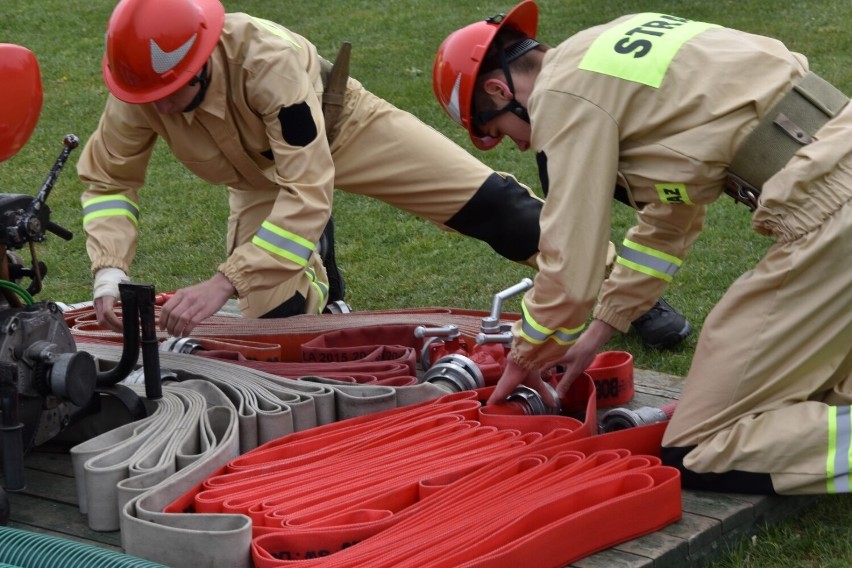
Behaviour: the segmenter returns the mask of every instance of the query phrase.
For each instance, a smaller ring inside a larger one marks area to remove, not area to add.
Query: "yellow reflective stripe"
[[[833,406],[828,406],[828,416],[827,427],[828,433],[826,467],[826,492],[829,494],[836,493],[834,482],[836,451],[836,415],[837,407]]]
[[[265,19],[254,17],[250,17],[256,22],[291,44],[298,49],[301,49],[301,46],[296,40],[277,24],[271,21]]]
[[[670,282],[682,263],[680,259],[668,254],[625,239],[622,248],[616,261],[620,264],[641,273]]]
[[[129,218],[134,224],[138,225],[139,215],[139,206],[128,198],[123,196],[102,196],[87,200],[82,204],[83,210],[83,225],[94,219],[115,216],[124,216]]]
[[[833,406],[828,407],[826,475],[826,492],[830,494],[835,493],[850,493],[850,469],[852,469],[852,414],[848,405],[839,407]]]
[[[584,56],[579,66],[580,69],[599,73],[658,88],[662,82],[673,59],[684,44],[697,35],[709,29],[721,26],[656,13],[642,13],[603,32],[593,43]]]
[[[316,289],[321,299],[316,313],[321,313],[323,308],[325,305],[328,292],[328,287],[321,282],[317,280],[315,271],[309,267],[305,271],[311,281],[311,285]]]
[[[692,205],[693,203],[688,196],[685,184],[679,183],[657,183],[655,187],[661,202],[669,204],[681,204]]]
[[[296,263],[303,267],[307,267],[309,259],[315,248],[315,244],[291,232],[276,226],[268,221],[264,221],[252,240],[253,244],[267,251]]]
[[[543,343],[552,333],[552,331],[536,322],[530,315],[524,301],[521,305],[523,319],[520,334],[523,338],[532,343],[537,344]]]
[[[529,313],[524,301],[521,305],[522,311],[522,325],[520,331],[521,337],[534,344],[541,344],[550,339],[561,345],[570,345],[576,342],[585,327],[585,323],[573,329],[569,329],[561,327],[552,330],[536,322]]]

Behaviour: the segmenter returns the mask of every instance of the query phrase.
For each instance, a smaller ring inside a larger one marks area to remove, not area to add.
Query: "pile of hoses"
[[[535,558],[535,565],[563,565],[596,551],[658,529],[681,517],[679,472],[660,465],[657,455],[663,430],[659,424],[595,437],[594,386],[579,384],[589,395],[586,422],[563,416],[520,416],[508,409],[480,405],[491,389],[457,394],[304,430],[276,439],[239,456],[233,428],[221,426],[219,440],[209,442],[212,452],[147,488],[122,487],[129,495],[120,505],[122,545],[128,553],[176,568],[202,565],[238,567],[285,565],[295,560],[317,566],[418,566],[428,557],[430,566],[457,566],[486,561],[488,566],[515,566],[519,557]],[[87,470],[97,465],[97,458],[89,457]],[[223,407],[214,405],[209,410],[223,413]],[[229,425],[237,421],[232,410]]]
[[[251,562],[254,567],[298,566],[371,567],[563,566],[594,552],[653,531],[681,518],[679,473],[661,464],[657,455],[663,430],[660,424],[599,436],[589,436],[593,424],[559,416],[488,415],[479,402],[491,391],[481,392],[458,393],[419,405],[325,426],[278,439],[239,457],[170,504],[165,510],[188,519],[195,515],[246,516],[252,523]],[[217,565],[248,566],[247,562],[224,545],[211,553]]]
[[[281,320],[246,320],[225,316],[214,317],[194,332],[207,343],[207,357],[161,352],[161,367],[176,372],[178,382],[164,384],[163,397],[148,418],[107,432],[72,449],[82,510],[95,530],[122,530],[122,546],[130,553],[172,566],[280,566],[294,562],[325,566],[474,566],[512,566],[533,557],[536,565],[563,565],[595,551],[657,529],[681,517],[678,472],[659,464],[661,424],[596,437],[596,386],[589,376],[575,383],[574,400],[585,402],[584,421],[564,416],[521,416],[513,409],[480,405],[489,389],[452,395],[430,383],[416,383],[414,364],[419,348],[412,332],[414,325],[454,325],[472,338],[484,312],[430,309],[298,317]],[[67,320],[81,348],[103,361],[118,361],[121,337],[93,326],[92,314],[69,314]],[[241,355],[246,347],[269,357],[254,363]],[[210,495],[228,493],[220,505]],[[270,495],[247,498],[261,489]],[[235,351],[237,361],[222,360]]]

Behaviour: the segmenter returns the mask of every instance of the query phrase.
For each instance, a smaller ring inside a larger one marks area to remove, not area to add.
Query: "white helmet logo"
[[[194,34],[191,38],[178,48],[170,52],[164,51],[152,38],[150,41],[152,67],[155,72],[161,74],[171,70],[180,63],[191,48],[198,34]]]

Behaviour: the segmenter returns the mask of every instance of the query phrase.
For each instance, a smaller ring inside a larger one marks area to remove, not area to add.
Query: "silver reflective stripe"
[[[531,343],[538,344],[544,343],[546,340],[551,339],[562,345],[569,345],[576,342],[585,326],[584,324],[574,329],[559,328],[552,330],[536,322],[530,315],[524,302],[522,302],[522,314],[523,312],[522,326],[520,332],[522,337]]]
[[[852,418],[849,406],[832,406],[829,410],[829,434],[828,461],[827,465],[828,471],[828,493],[850,493],[850,450],[852,446]]]
[[[679,259],[669,254],[646,247],[625,239],[617,260],[618,263],[644,274],[670,282],[683,262]]]
[[[268,221],[264,221],[261,227],[252,239],[252,243],[271,253],[296,263],[304,267],[308,266],[308,261],[315,248],[313,243],[295,234],[276,226]]]
[[[125,216],[129,218],[137,225],[140,215],[138,206],[127,198],[120,196],[105,196],[91,199],[86,201],[83,205],[83,223],[85,224],[93,219],[114,216]]]
[[[524,338],[533,343],[540,344],[547,340],[549,336],[549,334],[539,331],[533,327],[532,323],[527,321],[525,317],[522,325],[521,334]]]
[[[572,344],[578,340],[585,326],[581,326],[573,330],[567,330],[564,328],[558,328],[553,335],[553,339],[558,343],[566,345]]]

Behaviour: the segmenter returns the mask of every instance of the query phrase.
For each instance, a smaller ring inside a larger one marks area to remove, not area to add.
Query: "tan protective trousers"
[[[335,187],[343,191],[379,199],[395,207],[428,220],[445,229],[444,224],[466,204],[494,171],[452,141],[411,114],[397,108],[366,90],[355,79],[350,79],[343,110],[337,125],[337,134],[330,148],[335,167]],[[230,191],[231,216],[229,221],[228,254],[239,244],[249,242],[269,212],[276,197],[273,192]],[[245,317],[258,317],[268,312],[298,292],[307,299],[307,313],[315,313],[324,307],[324,300],[306,273],[301,277],[288,280],[240,299],[240,308]],[[319,258],[315,253],[310,265],[319,280],[327,286],[327,276]]]
[[[757,265],[733,284],[705,321],[680,401],[663,439],[663,447],[696,447],[684,456],[683,466],[697,473],[740,471],[769,474],[775,492],[787,494],[850,492],[850,458],[852,447],[852,287],[852,104],[817,133],[817,140],[799,151],[790,162],[764,185],[762,198],[753,220],[754,229],[777,239]]]

